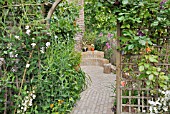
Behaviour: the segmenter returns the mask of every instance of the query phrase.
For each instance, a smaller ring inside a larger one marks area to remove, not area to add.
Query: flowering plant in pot
[[[94,44],[91,44],[91,51],[94,51],[95,47],[94,48]]]
[[[82,51],[85,52],[88,50],[87,43],[86,45],[87,42],[86,41],[81,44],[83,44]]]

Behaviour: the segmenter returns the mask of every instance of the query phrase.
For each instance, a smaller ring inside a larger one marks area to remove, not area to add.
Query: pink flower
[[[108,33],[107,37],[109,38],[113,37],[113,34],[109,33]]]
[[[102,37],[103,35],[102,31],[99,35],[99,37]]]
[[[107,41],[106,45],[109,50],[111,47],[109,43]]]

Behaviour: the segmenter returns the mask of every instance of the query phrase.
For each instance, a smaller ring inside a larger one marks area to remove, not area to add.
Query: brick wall
[[[79,13],[79,18],[76,19],[76,24],[79,25],[79,26],[82,31],[76,34],[75,39],[76,43],[75,48],[77,51],[81,51],[82,45],[81,46],[82,42],[82,38],[85,30],[84,17],[84,0],[76,0],[78,1],[78,5],[82,6],[82,7]],[[70,2],[74,0],[68,0]]]

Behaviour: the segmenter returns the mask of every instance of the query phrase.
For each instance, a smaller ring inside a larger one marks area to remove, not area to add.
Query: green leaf
[[[146,74],[151,74],[151,71],[146,71]]]
[[[154,77],[152,73],[150,76],[149,74],[149,80],[153,80]]]
[[[123,0],[122,3],[123,4],[125,5],[128,4],[128,0]]]
[[[159,22],[157,21],[156,21],[152,23],[151,26],[158,26]]]
[[[139,40],[139,44],[144,45],[146,44],[146,41],[144,40]]]
[[[139,66],[139,70],[140,72],[144,71],[144,66]]]
[[[128,50],[130,50],[134,48],[134,45],[132,44],[128,46]]]
[[[150,62],[154,62],[157,63],[158,61],[154,58],[151,56],[149,56],[149,58]]]
[[[145,65],[144,63],[145,68],[149,68],[150,65],[145,63]]]
[[[150,85],[150,81],[147,80],[146,83],[148,85]]]
[[[158,76],[159,73],[157,71],[153,71],[153,74]]]
[[[160,72],[161,70],[160,66],[159,68],[158,66],[157,71]]]
[[[124,20],[124,16],[120,16],[118,19],[119,21],[123,21]]]

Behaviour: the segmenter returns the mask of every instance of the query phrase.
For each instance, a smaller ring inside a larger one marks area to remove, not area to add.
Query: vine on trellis
[[[120,62],[122,66],[120,70],[122,77],[121,82],[118,81],[116,82],[121,84],[122,87],[116,86],[122,90],[117,95],[122,97],[117,97],[119,104],[117,112],[120,113],[121,111],[126,112],[131,112],[135,113],[139,112],[162,113],[170,111],[169,101],[170,102],[169,96],[170,91],[170,87],[168,84],[170,81],[170,73],[169,69],[170,65],[169,66],[170,59],[169,52],[170,36],[169,38],[170,30],[170,0],[157,0],[153,1],[147,0],[115,0],[114,4],[114,13],[120,24],[121,36],[119,33],[120,47],[117,49],[121,51],[121,56],[122,58]]]

